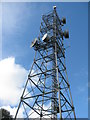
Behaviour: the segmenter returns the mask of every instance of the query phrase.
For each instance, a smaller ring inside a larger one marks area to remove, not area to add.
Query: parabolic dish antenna
[[[37,42],[38,41],[36,37],[35,39],[32,43],[30,47],[34,47],[37,43]]]

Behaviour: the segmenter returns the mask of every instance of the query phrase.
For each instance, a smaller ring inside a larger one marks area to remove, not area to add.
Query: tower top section
[[[49,48],[47,47],[53,47],[53,43],[55,42],[59,43],[59,41],[62,47],[63,43],[63,39],[65,38],[69,38],[69,31],[67,30],[63,30],[62,28],[66,23],[66,19],[65,17],[61,18],[59,18],[59,17],[56,10],[56,6],[53,6],[53,11],[50,12],[44,15],[42,15],[42,19],[40,27],[40,33],[37,39],[36,41],[36,39],[32,42],[31,47],[34,47],[34,50],[42,50],[40,49],[45,50]]]

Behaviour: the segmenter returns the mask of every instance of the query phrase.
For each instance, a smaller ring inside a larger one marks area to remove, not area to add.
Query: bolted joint
[[[30,78],[30,74],[29,73],[28,78]]]
[[[23,96],[21,96],[20,100],[21,99],[22,102]]]
[[[74,110],[74,105],[72,108],[73,112]]]
[[[44,89],[43,91],[43,95],[45,93]]]
[[[70,84],[68,82],[68,86],[70,89]]]
[[[58,86],[58,90],[61,90],[61,88],[62,87]]]

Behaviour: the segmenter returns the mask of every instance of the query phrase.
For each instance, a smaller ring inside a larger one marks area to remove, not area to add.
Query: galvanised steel
[[[56,7],[55,5],[53,11],[47,14],[42,16],[42,21],[40,27],[40,33],[38,37],[32,43],[31,47],[33,47],[35,51],[35,57],[25,86],[20,101],[15,117],[15,119],[17,118],[20,111],[20,107],[23,111],[24,117],[29,118],[39,118],[41,119],[46,118],[55,119],[59,118],[60,120],[69,118],[72,119],[74,118],[76,120],[76,118],[73,103],[71,94],[70,89],[70,85],[68,81],[65,63],[65,55],[64,38],[69,38],[68,31],[63,32],[62,27],[66,22],[66,19],[64,18],[61,20],[58,15],[56,11]]]

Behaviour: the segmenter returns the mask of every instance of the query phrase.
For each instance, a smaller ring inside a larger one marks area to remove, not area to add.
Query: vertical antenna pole
[[[57,57],[57,50],[56,37],[56,16],[54,16],[54,31],[55,45],[55,61],[56,67],[55,65],[56,69],[56,79],[58,86],[58,92],[59,106],[59,110],[60,116],[60,120],[62,119],[61,106],[60,93],[60,89],[58,75],[58,70]],[[52,7],[54,8],[54,12],[56,12],[56,6]]]

